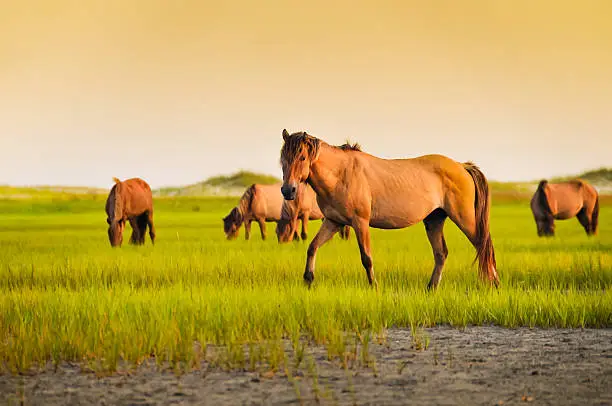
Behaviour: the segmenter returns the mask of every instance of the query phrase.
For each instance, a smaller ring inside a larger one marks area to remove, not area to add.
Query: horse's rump
[[[252,206],[256,191],[256,184],[253,184],[247,188],[243,194],[240,199],[237,207],[232,210],[230,214],[231,214],[235,222],[239,224],[243,222],[245,216],[252,212]]]
[[[117,220],[130,216],[139,215],[152,210],[152,193],[149,185],[143,180],[139,178],[133,178],[122,181],[114,177],[113,180],[115,183],[109,193],[106,204],[106,212],[110,221]]]
[[[592,215],[591,222],[591,232],[595,234],[597,233],[598,226],[599,206],[599,196],[597,195],[596,197]]]

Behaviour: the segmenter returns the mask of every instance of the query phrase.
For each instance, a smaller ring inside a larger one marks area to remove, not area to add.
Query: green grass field
[[[274,344],[287,337],[297,349],[307,339],[327,345],[330,357],[343,356],[347,335],[384,339],[385,328],[431,326],[439,324],[562,327],[612,327],[612,204],[606,202],[601,208],[599,236],[588,239],[576,220],[558,222],[555,239],[538,239],[527,202],[502,202],[492,208],[492,231],[502,285],[499,290],[486,288],[477,278],[473,249],[453,223],[447,221],[446,234],[450,254],[439,290],[434,293],[424,291],[433,267],[432,254],[422,225],[396,231],[372,230],[374,268],[381,289],[377,292],[370,288],[361,265],[354,233],[348,242],[336,238],[319,250],[315,283],[309,291],[302,282],[307,243],[277,244],[272,223],[268,227],[268,241],[261,241],[256,224],[253,240],[228,242],[224,238],[221,219],[235,203],[235,198],[199,198],[157,199],[156,210],[157,243],[111,250],[107,238],[103,196],[92,195],[78,199],[0,200],[0,370],[18,372],[63,360],[83,363],[99,370],[115,370],[122,360],[134,365],[149,357],[188,368],[207,356],[207,346],[224,345],[223,365],[244,367],[246,346],[252,363],[256,353],[273,369],[279,362]],[[312,222],[309,237],[313,237],[321,222]]]

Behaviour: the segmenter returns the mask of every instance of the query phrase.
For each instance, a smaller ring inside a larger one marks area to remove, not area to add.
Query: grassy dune
[[[157,245],[111,249],[107,241],[103,199],[86,198],[61,201],[1,200],[0,208],[0,370],[19,372],[53,361],[82,362],[97,370],[115,370],[122,360],[136,365],[149,357],[183,367],[197,366],[202,358],[212,359],[212,345],[224,345],[223,351],[215,350],[214,361],[226,366],[248,368],[260,362],[273,370],[283,363],[282,338],[289,338],[297,355],[309,339],[327,346],[330,358],[342,359],[355,336],[365,346],[373,338],[384,340],[384,329],[395,326],[480,325],[562,327],[612,327],[612,204],[604,201],[601,211],[600,236],[588,239],[576,220],[558,222],[558,236],[553,239],[538,239],[527,202],[503,199],[492,208],[492,230],[502,285],[500,290],[487,289],[478,281],[473,249],[454,224],[447,222],[446,235],[450,253],[439,290],[431,294],[424,290],[434,263],[422,224],[401,231],[372,231],[374,267],[381,289],[377,292],[368,287],[353,234],[349,243],[336,238],[319,250],[315,283],[309,291],[301,282],[306,252],[305,242],[278,246],[272,224],[268,228],[269,241],[261,241],[257,231],[252,241],[225,241],[220,220],[235,203],[236,198],[181,198],[156,200]],[[321,222],[311,222],[311,239]]]

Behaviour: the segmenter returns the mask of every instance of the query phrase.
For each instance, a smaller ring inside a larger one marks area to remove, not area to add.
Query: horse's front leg
[[[310,286],[314,279],[314,271],[316,254],[319,247],[326,243],[328,241],[340,230],[340,226],[336,223],[325,218],[321,227],[309,246],[307,252],[307,258],[305,271],[303,276],[306,283]]]
[[[253,221],[249,218],[244,220],[245,232],[245,239],[248,240],[250,239],[251,229],[251,221]]]
[[[373,263],[371,255],[370,237],[369,220],[365,219],[355,218],[352,225],[355,231],[356,236],[360,251],[362,264],[366,271],[369,283],[378,289],[378,284],[373,272]]]
[[[308,212],[304,212],[302,219],[301,237],[304,242],[307,238],[307,227],[310,213]]]

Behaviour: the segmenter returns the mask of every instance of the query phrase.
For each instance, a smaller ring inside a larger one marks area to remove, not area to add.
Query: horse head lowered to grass
[[[227,240],[237,239],[240,228],[244,223],[245,229],[245,238],[249,241],[251,233],[251,222],[256,221],[259,225],[262,239],[266,240],[266,222],[275,222],[280,219],[281,209],[283,202],[282,195],[278,192],[280,185],[253,184],[248,187],[239,200],[238,205],[231,210],[229,214],[222,219],[224,224],[224,230]]]
[[[370,227],[385,229],[401,229],[423,221],[433,251],[435,264],[428,288],[437,288],[448,253],[443,232],[444,223],[447,217],[459,227],[476,249],[480,276],[492,284],[499,285],[494,250],[489,229],[490,195],[488,183],[483,173],[472,163],[460,163],[441,155],[427,155],[410,159],[382,159],[363,152],[359,148],[335,147],[304,132],[290,134],[284,129],[280,160],[283,172],[282,194],[286,200],[296,199],[301,182],[309,184],[317,195],[317,202],[325,218],[319,231],[308,247],[304,279],[310,285],[314,279],[314,263],[318,248],[329,240],[344,226],[350,225],[354,229],[361,254],[361,260],[370,283],[376,285],[370,243]]]

